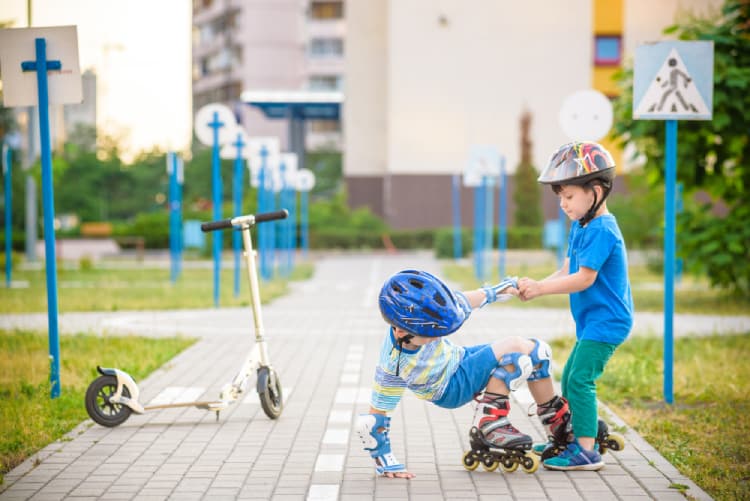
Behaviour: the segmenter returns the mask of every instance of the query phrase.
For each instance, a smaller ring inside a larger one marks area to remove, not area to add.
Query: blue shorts
[[[451,378],[442,396],[433,403],[439,406],[450,409],[461,407],[470,401],[485,388],[493,371],[498,366],[498,362],[490,344],[465,347],[464,355],[456,371]]]

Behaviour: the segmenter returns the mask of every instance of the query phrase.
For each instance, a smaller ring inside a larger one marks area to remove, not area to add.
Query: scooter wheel
[[[261,405],[266,415],[271,419],[276,419],[281,415],[283,408],[282,390],[279,378],[275,371],[269,367],[262,367],[258,370],[257,389]]]
[[[88,388],[85,397],[86,410],[92,420],[101,425],[107,427],[115,427],[127,420],[132,411],[129,407],[116,403],[112,403],[108,400],[116,392],[117,386],[117,377],[110,375],[102,375],[93,381]],[[130,393],[126,387],[123,387],[122,396],[130,397]]]

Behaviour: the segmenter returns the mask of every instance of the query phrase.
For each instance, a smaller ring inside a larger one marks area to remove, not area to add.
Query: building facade
[[[261,111],[241,102],[240,95],[245,91],[340,90],[343,80],[345,31],[343,0],[193,0],[193,106],[194,112],[206,104],[219,102],[230,106],[245,129],[251,136],[275,136],[281,139],[282,148],[289,149],[289,132],[287,121],[267,119]],[[313,149],[325,146],[340,147],[340,121],[307,122],[307,149]]]
[[[567,141],[557,119],[564,99],[575,91],[596,88],[613,97],[617,92],[611,83],[611,74],[631,56],[639,43],[664,39],[661,31],[686,11],[704,14],[722,3],[718,0],[666,0],[657,2],[642,0],[584,0],[505,2],[490,0],[462,1],[393,0],[372,2],[348,2],[346,10],[347,45],[344,120],[344,175],[351,207],[368,206],[395,228],[450,226],[451,218],[451,178],[465,169],[473,146],[494,146],[505,156],[508,169],[512,172],[520,159],[519,119],[526,109],[532,114],[532,162],[540,169],[555,148]],[[471,190],[462,190],[462,221],[471,225]],[[547,192],[546,217],[556,218],[555,200]]]

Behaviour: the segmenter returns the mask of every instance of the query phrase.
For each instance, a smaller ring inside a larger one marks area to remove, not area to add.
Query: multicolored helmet
[[[393,275],[384,283],[379,296],[379,305],[382,316],[387,323],[416,335],[428,337],[439,337],[448,335],[456,331],[468,317],[471,309],[464,297],[454,292],[442,281],[428,272],[415,270],[403,270]]]
[[[593,203],[585,215],[577,221],[583,227],[594,218],[597,212],[611,191],[615,174],[615,164],[611,154],[599,143],[582,141],[569,143],[562,146],[552,155],[547,165],[538,178],[539,183],[552,185],[553,190],[557,193],[561,185],[577,185],[587,188],[594,184],[599,184],[602,188],[602,195],[599,200],[595,190]]]
[[[547,165],[538,178],[538,182],[544,184],[562,185],[567,184],[584,185],[590,181],[598,179],[610,185],[615,176],[615,163],[610,153],[602,146],[595,142],[572,142],[562,146],[552,154]]]

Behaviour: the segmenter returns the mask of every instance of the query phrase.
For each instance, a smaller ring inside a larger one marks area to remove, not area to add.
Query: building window
[[[618,35],[596,35],[594,42],[594,64],[602,66],[617,66],[621,64],[622,44],[622,38]]]
[[[310,18],[317,20],[337,20],[343,18],[343,3],[339,1],[318,1],[320,2],[313,1],[310,7]]]
[[[308,88],[311,90],[340,90],[341,86],[341,76],[333,75],[314,75],[309,77],[309,81]]]
[[[310,41],[309,51],[310,57],[317,58],[338,57],[343,55],[343,40],[339,38],[315,38]]]

